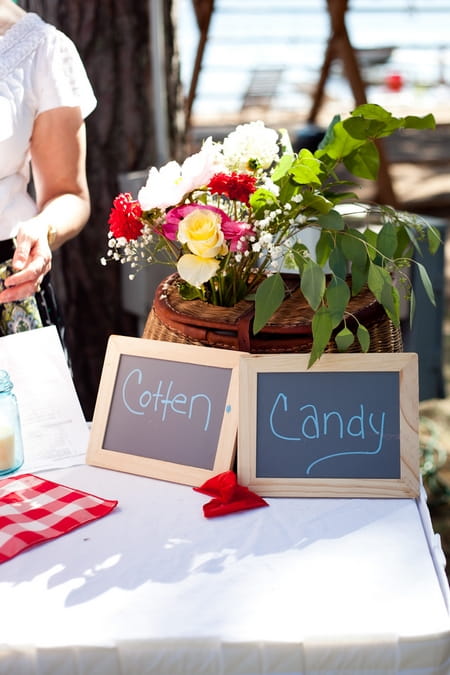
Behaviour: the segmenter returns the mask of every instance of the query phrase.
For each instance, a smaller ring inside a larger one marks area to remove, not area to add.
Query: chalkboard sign
[[[325,354],[308,370],[309,355],[242,356],[240,367],[240,401],[238,467],[239,482],[263,496],[372,497],[416,497],[419,491],[418,386],[417,354]]]
[[[231,468],[235,454],[238,414],[238,367],[240,352],[229,351],[129,337],[111,336],[108,342],[93,419],[87,458],[89,464],[191,485],[198,485],[214,475]]]

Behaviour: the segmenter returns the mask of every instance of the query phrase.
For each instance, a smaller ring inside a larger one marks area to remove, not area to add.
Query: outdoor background
[[[100,266],[107,244],[108,216],[113,198],[126,187],[139,188],[150,165],[159,166],[170,159],[181,160],[208,135],[219,137],[238,123],[260,118],[270,126],[287,128],[294,142],[309,142],[328,125],[334,114],[347,114],[356,105],[340,59],[332,65],[318,112],[311,120],[311,106],[331,29],[325,0],[95,0],[19,0],[19,4],[65,31],[77,45],[97,95],[98,107],[87,121],[88,143],[88,175],[93,207],[90,222],[78,238],[66,244],[55,257],[54,276],[65,319],[75,385],[87,420],[92,418],[107,341],[111,334],[139,336],[151,305],[154,279],[127,282],[120,265]],[[435,133],[402,135],[387,147],[388,173],[398,205],[435,220],[446,243],[450,211],[450,0],[349,0],[347,27],[350,40],[357,53],[368,102],[379,103],[398,115],[434,113],[439,126]],[[450,410],[446,409],[450,383],[449,246],[445,245],[442,256],[433,262],[433,278],[439,306],[431,315],[425,307],[419,307],[417,336],[424,373],[430,376],[430,387],[420,398],[433,399],[430,409],[437,422],[430,435],[429,478],[435,523],[442,533],[446,548],[450,550],[448,470]],[[201,63],[195,61],[201,45],[203,52]]]
[[[143,280],[128,284],[119,265],[100,266],[107,244],[108,215],[113,198],[137,172],[141,183],[148,168],[173,158],[182,160],[207,134],[218,136],[239,122],[258,118],[273,126],[288,128],[294,140],[311,129],[307,121],[331,26],[325,0],[245,0],[97,0],[87,3],[82,0],[18,0],[24,8],[37,13],[69,34],[77,45],[97,95],[98,107],[88,119],[88,175],[93,207],[90,222],[77,239],[65,245],[55,260],[54,275],[64,312],[75,383],[87,419],[92,417],[107,340],[110,334],[139,335],[152,301],[152,287],[143,288]],[[346,18],[350,40],[363,58],[369,56],[370,68],[362,65],[368,100],[380,103],[397,114],[435,114],[446,136],[408,149],[397,149],[391,169],[399,202],[420,211],[447,217],[450,198],[448,157],[444,157],[450,119],[450,50],[448,28],[450,0],[351,0]],[[353,96],[339,59],[332,66],[315,124],[323,129],[336,113],[345,114],[354,107]],[[200,35],[198,19],[205,19],[205,8],[214,5],[188,126],[185,113]],[[388,57],[383,63],[370,63],[370,48],[388,49]],[[402,77],[401,91],[390,91],[386,83],[393,74]],[[255,97],[255,85],[262,82],[262,96]]]

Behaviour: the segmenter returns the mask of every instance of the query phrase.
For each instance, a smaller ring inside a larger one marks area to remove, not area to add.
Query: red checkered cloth
[[[117,504],[117,500],[108,500],[44,479],[32,474],[22,474],[0,480],[0,563],[7,561],[31,546],[60,536],[82,525],[108,514]]]

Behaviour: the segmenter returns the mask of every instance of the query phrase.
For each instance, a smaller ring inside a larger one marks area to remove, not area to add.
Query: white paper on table
[[[88,440],[89,432],[60,340],[55,325],[0,337],[0,368],[8,371],[14,386],[13,390],[17,398],[21,423],[25,461],[19,471],[23,473],[70,466],[84,463]]]

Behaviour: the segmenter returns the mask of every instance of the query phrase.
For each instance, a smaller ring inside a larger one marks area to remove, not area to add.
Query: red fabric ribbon
[[[202,506],[205,517],[210,518],[220,516],[239,511],[268,506],[268,503],[262,498],[245,487],[238,484],[236,476],[234,472],[230,470],[217,475],[212,478],[207,480],[202,486],[192,488],[196,491],[214,497],[211,501]]]

